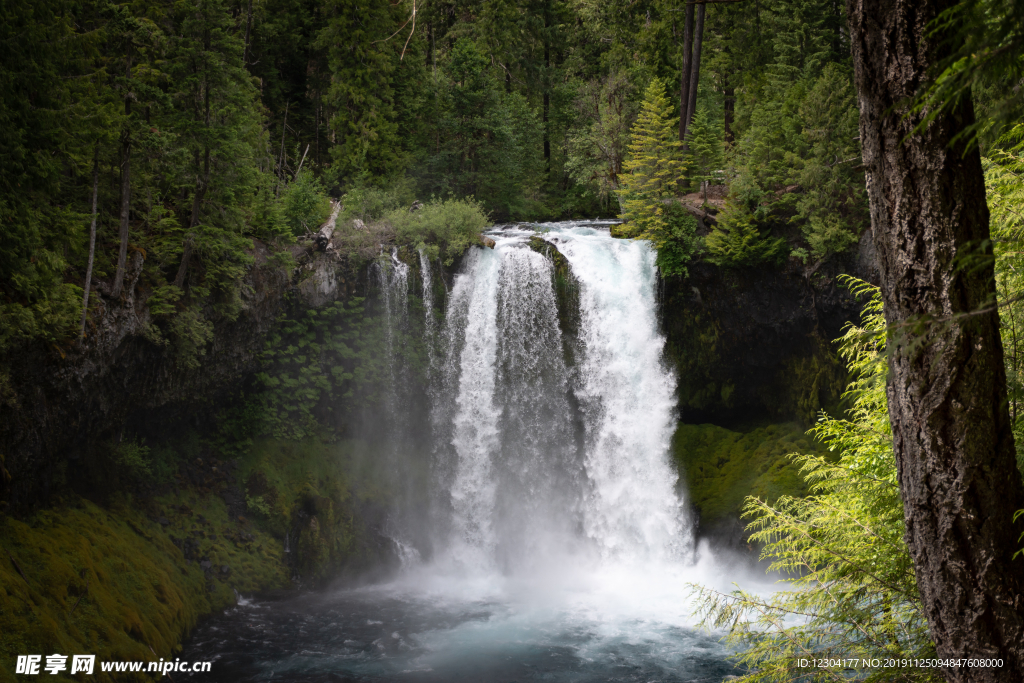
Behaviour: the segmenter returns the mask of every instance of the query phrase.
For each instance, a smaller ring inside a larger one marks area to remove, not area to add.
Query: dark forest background
[[[153,319],[170,337],[203,339],[205,327],[196,305],[230,316],[237,305],[237,282],[249,262],[253,238],[284,246],[326,219],[330,195],[361,215],[419,200],[471,199],[495,221],[619,215],[624,165],[630,163],[630,133],[648,96],[664,98],[657,124],[683,140],[680,173],[668,195],[694,194],[704,184],[729,186],[724,226],[745,243],[721,245],[710,255],[728,266],[793,257],[811,263],[851,247],[867,224],[857,138],[857,118],[844,10],[839,0],[750,1],[691,5],[674,0],[375,1],[327,0],[40,1],[11,0],[0,11],[0,264],[0,350],[30,339],[59,344],[88,331],[81,301],[90,259],[90,227],[96,233],[91,282],[117,297],[132,252],[145,256],[141,281]],[[658,242],[668,257],[675,234],[683,263],[699,250],[689,224],[670,226]]]

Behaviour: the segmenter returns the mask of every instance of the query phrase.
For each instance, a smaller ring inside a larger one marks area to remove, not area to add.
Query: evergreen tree
[[[325,0],[324,8],[327,21],[317,40],[318,46],[325,50],[332,77],[327,99],[334,112],[330,124],[335,136],[335,143],[331,150],[334,163],[333,174],[340,182],[350,182],[361,178],[388,177],[405,170],[407,162],[399,135],[393,79],[398,66],[401,47],[395,40],[405,14],[401,3],[383,3],[370,0]]]
[[[688,142],[692,167],[691,180],[697,181],[703,193],[703,201],[707,200],[707,186],[715,177],[715,173],[721,169],[722,159],[722,142],[720,136],[711,124],[706,107],[699,107],[690,129],[690,138]]]
[[[666,96],[664,83],[659,79],[653,79],[646,90],[640,112],[631,129],[628,156],[624,164],[625,173],[621,176],[620,202],[623,210],[622,217],[628,222],[620,228],[620,235],[650,240],[660,247],[668,238],[664,200],[677,192],[684,168],[681,158],[681,147],[677,130],[678,119],[671,116],[672,105]]]

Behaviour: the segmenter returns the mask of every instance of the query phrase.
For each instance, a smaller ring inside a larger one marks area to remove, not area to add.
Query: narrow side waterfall
[[[493,458],[500,445],[498,425],[500,413],[494,401],[495,383],[494,367],[497,350],[497,287],[500,259],[494,251],[474,249],[467,259],[467,272],[457,278],[449,306],[448,326],[464,325],[463,335],[457,335],[453,329],[447,338],[453,345],[461,342],[458,358],[458,376],[451,439],[455,457],[454,478],[450,486],[454,551],[459,559],[477,568],[485,568],[493,556],[495,541],[493,522],[496,488]],[[456,349],[451,348],[448,357],[455,359]]]
[[[385,320],[384,329],[386,349],[389,364],[394,368],[396,355],[395,351],[396,337],[404,331],[406,325],[408,312],[408,280],[409,266],[398,258],[397,249],[393,249],[389,260],[379,259],[372,266],[376,282],[379,289]]]

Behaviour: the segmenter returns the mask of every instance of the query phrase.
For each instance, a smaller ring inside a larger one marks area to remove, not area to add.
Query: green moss
[[[552,261],[553,265],[553,283],[560,328],[565,336],[564,350],[567,364],[572,364],[574,360],[575,346],[572,341],[578,333],[580,319],[579,308],[579,284],[566,257],[551,243],[538,236],[532,236],[528,243],[529,247]]]
[[[848,382],[848,372],[836,349],[818,335],[813,335],[812,340],[815,345],[814,354],[790,358],[779,372],[776,381],[777,388],[764,397],[766,402],[775,400],[784,414],[794,415],[805,424],[814,424],[822,410],[832,414],[838,414],[839,400]]]
[[[327,442],[312,437],[297,441],[274,439],[257,440],[247,455],[241,459],[239,478],[244,484],[246,496],[261,496],[269,509],[269,515],[254,514],[255,523],[282,540],[288,534],[296,572],[303,580],[321,582],[349,568],[365,566],[377,559],[367,540],[368,531],[358,523],[359,511],[372,507],[383,508],[392,497],[380,457],[367,443],[357,440]]]
[[[18,654],[95,654],[98,660],[152,660],[173,655],[181,639],[203,614],[235,602],[233,590],[247,591],[284,585],[286,580],[280,551],[266,534],[251,529],[253,541],[241,547],[227,540],[246,527],[245,523],[229,519],[222,500],[212,497],[193,500],[189,507],[187,495],[154,500],[155,510],[170,523],[163,526],[125,505],[108,511],[84,499],[70,499],[64,506],[42,512],[25,521],[0,519],[0,623],[0,681],[14,681],[14,664]],[[189,562],[171,539],[197,527],[204,531],[198,554],[211,560],[215,569],[207,574],[197,561]],[[117,674],[117,680],[152,680],[147,675]],[[114,680],[97,667],[92,681]],[[229,575],[218,570],[223,564],[231,568]],[[204,525],[195,521],[200,514],[207,518]],[[54,676],[51,680],[72,680],[65,676]]]
[[[673,439],[673,452],[682,483],[688,488],[690,500],[700,513],[703,526],[711,527],[728,520],[738,518],[745,498],[752,495],[773,502],[781,495],[802,496],[807,494],[806,484],[787,455],[794,452],[819,453],[824,449],[796,423],[766,425],[743,433],[708,424],[700,425],[679,424]]]
[[[724,365],[721,359],[719,322],[707,313],[695,309],[691,315],[679,316],[669,347],[669,353],[676,362],[679,380],[678,391],[680,408],[690,410],[703,410],[732,407],[732,398],[735,388],[720,370]]]
[[[258,441],[240,457],[236,477],[248,494],[261,496],[270,514],[232,514],[220,493],[227,484],[224,461],[189,459],[197,468],[192,475],[204,483],[192,488],[181,473],[176,491],[133,503],[124,493],[106,508],[80,498],[69,498],[63,504],[22,521],[0,516],[0,683],[13,682],[17,654],[95,654],[98,661],[152,660],[171,656],[200,616],[235,603],[234,590],[244,593],[288,587],[293,573],[313,581],[325,580],[355,562],[372,558],[357,512],[361,507],[389,499],[386,487],[380,484],[374,453],[362,442],[325,443],[311,438],[299,442],[269,439]],[[153,680],[144,675],[118,673],[117,681]],[[97,668],[91,680],[113,680]],[[291,533],[290,554],[284,552],[284,534]],[[55,681],[72,680],[65,676],[52,676]]]

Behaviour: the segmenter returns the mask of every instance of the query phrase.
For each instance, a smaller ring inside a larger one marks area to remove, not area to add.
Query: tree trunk
[[[126,91],[124,101],[124,107],[126,120],[124,129],[122,133],[121,158],[120,231],[120,241],[116,272],[110,296],[115,299],[120,297],[126,265],[126,259],[129,236],[130,196],[130,164],[131,142],[130,122],[131,106],[131,93]],[[129,41],[126,63],[126,90],[131,76],[132,56],[132,46]]]
[[[211,169],[210,164],[211,156],[209,144],[204,147],[203,169],[201,174],[199,170],[199,164],[198,153],[195,158],[195,164],[197,172],[197,183],[193,199],[189,231],[184,241],[182,258],[173,284],[177,287],[182,288],[190,265],[195,237],[194,230],[199,224],[202,202],[204,198],[205,192],[209,185]],[[210,102],[209,83],[206,83],[204,97],[204,125],[208,130],[211,122],[210,115]]]
[[[550,1],[546,1],[544,8],[544,75],[542,80],[543,94],[543,151],[545,162],[545,172],[550,174],[550,158],[551,154],[549,124],[550,90]]]
[[[278,165],[278,182],[275,189],[275,197],[279,198],[280,187],[284,174],[284,147],[287,124],[288,111],[290,106],[290,102],[286,102],[286,108],[284,114],[282,129],[282,135]]]
[[[244,36],[243,65],[247,66],[249,62],[249,58],[250,36],[252,24],[252,0],[248,0],[246,24]]]
[[[879,259],[886,320],[890,326],[888,402],[909,546],[926,615],[940,658],[1002,658],[1002,668],[944,668],[946,680],[958,682],[1024,682],[1024,565],[1011,561],[1022,529],[1011,524],[1014,511],[1024,507],[1024,487],[1016,467],[1003,364],[984,184],[978,148],[952,139],[975,119],[969,97],[918,133],[912,132],[923,116],[909,111],[908,101],[919,91],[931,66],[943,56],[940,40],[929,33],[928,23],[954,2],[950,0],[847,0],[856,78],[860,101],[860,124],[874,239]]]
[[[703,32],[706,13],[706,4],[697,5],[694,32],[691,72],[688,89],[689,98],[686,115],[686,120],[684,130],[684,139],[687,133],[696,111],[701,57]]]
[[[733,127],[735,115],[735,89],[731,86],[728,81],[724,90],[724,139],[725,143],[730,143],[734,142],[735,138]],[[727,73],[726,77],[728,80],[729,76]]]
[[[680,80],[680,104],[679,135],[680,141],[685,141],[685,136],[687,125],[686,113],[689,105],[689,88],[692,65],[692,54],[694,11],[694,5],[688,3],[685,8],[683,42],[683,57]]]
[[[99,171],[98,156],[98,145],[94,155],[92,203],[92,210],[89,241],[89,253],[84,285],[83,308],[80,327],[79,339],[84,338],[90,292],[93,266],[94,262],[97,216]]]
[[[201,213],[201,206],[209,179],[210,171],[210,152],[207,146],[204,156],[204,169],[202,174],[198,174],[198,157],[196,158],[197,176],[197,184],[194,195],[190,221],[190,229],[184,240],[182,258],[173,284],[177,287],[182,288],[190,265],[194,242],[194,228],[198,226]]]

